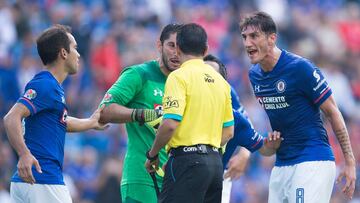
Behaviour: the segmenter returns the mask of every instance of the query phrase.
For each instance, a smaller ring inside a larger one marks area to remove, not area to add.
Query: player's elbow
[[[225,145],[228,141],[234,137],[234,127],[232,126],[227,127],[223,128],[222,136],[221,145],[221,146]]]

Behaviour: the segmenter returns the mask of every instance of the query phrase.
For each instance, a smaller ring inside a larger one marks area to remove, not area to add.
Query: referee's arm
[[[221,146],[224,146],[229,140],[233,138],[234,134],[234,127],[232,124],[231,126],[225,127],[222,129],[222,133]]]

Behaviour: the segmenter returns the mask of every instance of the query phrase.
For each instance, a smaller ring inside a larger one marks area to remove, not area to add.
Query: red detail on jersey
[[[320,98],[317,98],[314,102],[314,104],[318,103],[321,99],[330,89],[328,86],[327,90],[322,93],[319,97]]]

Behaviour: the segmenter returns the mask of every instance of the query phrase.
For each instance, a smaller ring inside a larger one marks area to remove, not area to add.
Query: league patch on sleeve
[[[106,93],[104,97],[103,98],[103,102],[110,102],[112,99],[112,95],[110,93]]]
[[[30,100],[35,98],[37,95],[36,91],[33,89],[29,89],[24,93],[24,97]]]
[[[179,107],[179,103],[178,100],[174,99],[170,97],[166,97],[165,99],[164,97],[164,103],[163,101],[164,109],[174,108],[178,108]]]

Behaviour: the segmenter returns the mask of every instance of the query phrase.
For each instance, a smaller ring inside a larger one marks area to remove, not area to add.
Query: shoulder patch
[[[33,89],[29,89],[24,93],[24,97],[31,100],[32,99],[34,99],[37,95],[36,91]]]

